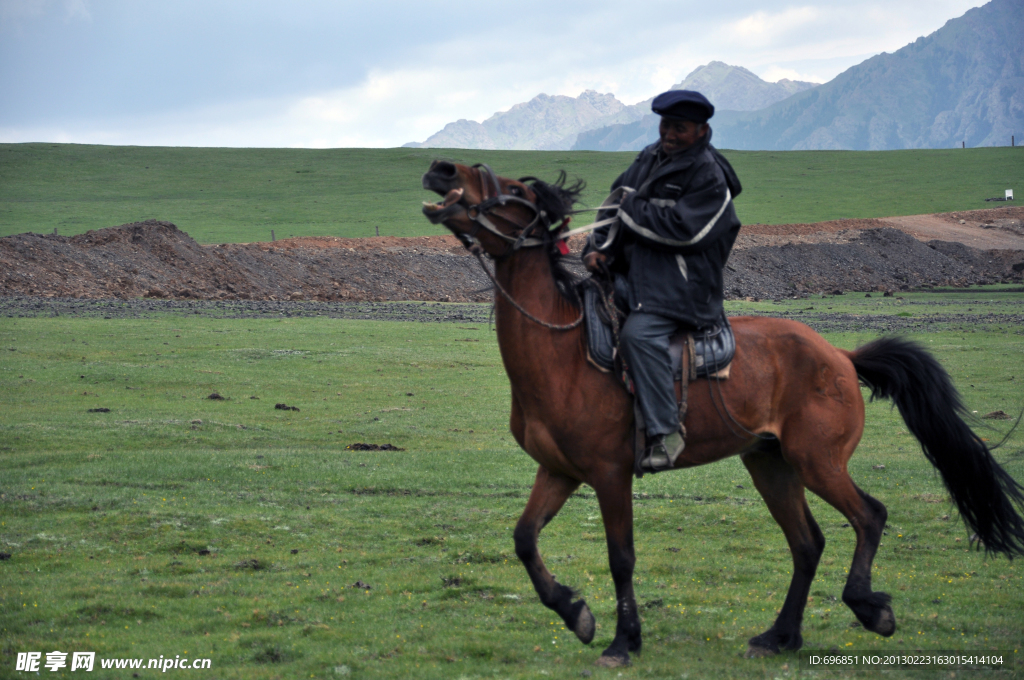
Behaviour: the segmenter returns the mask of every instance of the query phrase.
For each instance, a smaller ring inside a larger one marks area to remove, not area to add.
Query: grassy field
[[[589,183],[582,204],[599,205],[613,179],[629,165],[635,153],[488,151],[412,149],[259,149],[124,147],[59,144],[0,144],[0,237],[28,231],[69,235],[146,219],[169,220],[202,243],[270,241],[272,229],[277,238],[314,235],[361,237],[376,235],[413,236],[444,233],[442,227],[431,225],[420,214],[420,201],[431,196],[420,188],[420,177],[435,157],[469,164],[483,161],[505,176],[531,175],[552,181],[561,169]],[[726,151],[745,188],[735,205],[743,223],[800,223],[845,218],[867,218],[992,207],[983,201],[1017,186],[1024,175],[1024,150],[1017,148],[986,148],[965,150],[756,152]]]
[[[786,592],[791,564],[785,542],[736,458],[699,469],[645,478],[636,483],[637,596],[643,617],[645,648],[630,668],[607,672],[592,665],[614,632],[614,600],[597,503],[589,488],[578,493],[542,535],[541,551],[560,580],[581,590],[599,619],[596,641],[585,648],[539,602],[513,551],[511,531],[527,497],[535,468],[507,431],[508,390],[492,331],[484,324],[426,324],[319,319],[236,319],[157,314],[145,319],[0,318],[0,549],[12,556],[0,563],[0,677],[12,677],[17,652],[92,651],[100,658],[210,658],[213,671],[190,676],[224,678],[391,677],[460,678],[593,677],[786,678],[800,674],[795,654],[763,660],[742,659],[746,639],[768,627]],[[886,403],[869,404],[866,436],[851,464],[853,479],[888,506],[890,520],[874,571],[875,587],[892,593],[899,629],[888,641],[851,625],[853,614],[838,600],[853,549],[853,534],[839,514],[812,496],[810,503],[828,540],[805,620],[805,647],[876,653],[900,650],[1019,650],[1024,639],[1024,594],[1020,564],[972,552],[945,492],[902,422]],[[906,295],[900,300],[845,296],[820,300],[731,304],[731,313],[788,314],[815,324],[841,314],[869,324],[886,318],[921,322],[915,336],[938,356],[977,413],[1023,409],[1024,337],[999,315],[1020,314],[1024,293],[991,290]],[[853,347],[876,335],[851,324],[827,337],[838,346]],[[1017,479],[1024,479],[1019,437],[998,454]],[[1010,423],[978,420],[981,436],[997,442]],[[391,444],[405,451],[347,450],[353,443]],[[100,670],[90,677],[126,677],[125,672]]]

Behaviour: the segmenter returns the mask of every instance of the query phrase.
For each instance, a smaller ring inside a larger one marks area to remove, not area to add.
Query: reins
[[[548,232],[556,228],[549,220],[546,212],[530,201],[502,192],[496,176],[488,165],[482,163],[474,165],[486,179],[480,183],[484,198],[480,203],[465,209],[467,217],[473,221],[475,226],[468,234],[457,235],[467,248],[476,258],[484,272],[502,297],[527,319],[547,329],[559,331],[567,331],[579,327],[585,319],[585,309],[577,293],[580,309],[579,317],[569,324],[554,324],[535,317],[520,305],[505,289],[487,267],[484,261],[485,252],[476,235],[482,227],[510,245],[501,257],[491,256],[494,260],[505,259],[522,247],[538,247],[546,244],[545,240],[528,236],[541,221]],[[521,204],[534,211],[534,219],[514,237],[501,232],[487,215],[495,206],[503,206],[509,202]],[[714,387],[710,376],[708,382],[711,401],[718,415],[735,437],[743,438],[732,425],[747,434],[762,440],[774,439],[774,435],[764,435],[752,432],[739,423],[729,410],[722,393],[721,382],[717,360],[712,351],[710,359],[714,364],[721,408],[716,400]],[[619,217],[612,216],[563,233],[559,238],[564,239],[576,234],[587,232],[608,224],[612,225],[607,240],[596,248],[601,251],[613,242]],[[634,190],[627,187],[620,187],[611,193],[599,207],[573,210],[573,213],[618,209],[623,195]],[[619,343],[619,325],[612,297],[598,285],[602,300],[610,317],[616,348]],[[493,186],[494,196],[487,198],[487,180]],[[705,332],[705,347],[710,346],[710,339]],[[568,217],[558,225],[563,226],[568,222]]]
[[[483,250],[477,244],[470,248],[470,252],[476,257],[481,267],[495,287],[508,302],[519,312],[528,319],[541,326],[553,330],[564,331],[576,328],[584,321],[585,312],[581,304],[579,318],[568,324],[554,324],[542,320],[534,316],[527,311],[513,299],[509,293],[505,290],[486,266],[483,257]]]

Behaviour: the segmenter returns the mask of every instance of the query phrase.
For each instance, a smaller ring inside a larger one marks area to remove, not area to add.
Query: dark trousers
[[[654,314],[633,311],[627,318],[620,335],[621,349],[634,384],[641,411],[646,422],[646,430],[649,437],[671,433],[679,430],[678,407],[675,396],[669,351],[669,342],[672,335],[685,325],[673,319]]]

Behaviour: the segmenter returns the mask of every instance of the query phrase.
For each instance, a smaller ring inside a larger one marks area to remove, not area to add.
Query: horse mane
[[[568,185],[567,173],[562,169],[554,183],[545,182],[535,177],[524,177],[518,181],[528,183],[536,196],[536,203],[539,209],[545,212],[548,222],[553,225],[562,222],[572,211],[586,185],[584,181],[578,178]],[[565,301],[575,306],[579,304],[579,296],[575,290],[581,278],[565,267],[563,260],[567,256],[563,256],[556,246],[562,227],[553,230],[545,229],[535,235],[544,241],[543,247],[549,258],[557,289]]]

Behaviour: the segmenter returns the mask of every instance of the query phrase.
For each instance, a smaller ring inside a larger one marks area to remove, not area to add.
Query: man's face
[[[707,123],[698,123],[693,121],[677,120],[662,117],[659,127],[659,132],[662,149],[668,153],[673,154],[688,149],[707,134],[708,128]]]

